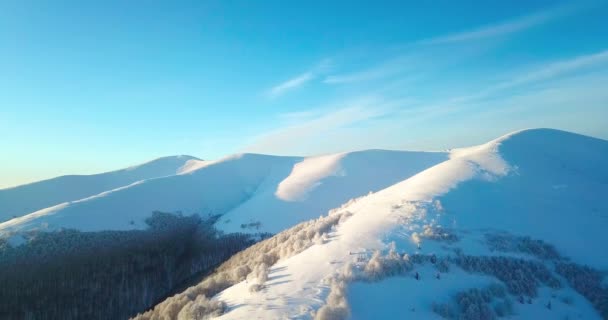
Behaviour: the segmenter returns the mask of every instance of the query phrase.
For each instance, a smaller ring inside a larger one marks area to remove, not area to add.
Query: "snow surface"
[[[85,231],[142,229],[146,227],[144,221],[155,210],[170,212],[180,211],[184,214],[198,213],[204,216],[208,214],[224,214],[216,226],[226,232],[277,232],[298,223],[318,216],[354,197],[379,190],[413,175],[448,158],[446,153],[370,150],[311,158],[273,156],[254,154],[239,154],[215,161],[189,160],[180,166],[175,175],[143,180],[81,199],[59,204],[0,224],[0,233],[34,229],[53,230],[61,228],[71,228]],[[253,227],[245,226],[253,222]]]
[[[273,266],[266,286],[261,292],[249,292],[245,282],[234,285],[214,297],[228,304],[228,311],[220,319],[310,319],[312,312],[323,305],[329,291],[327,281],[350,263],[357,264],[355,253],[386,249],[389,242],[394,242],[399,252],[437,254],[449,252],[454,248],[416,237],[429,225],[453,227],[464,239],[455,244],[467,254],[493,254],[486,246],[470,244],[487,230],[506,230],[516,235],[530,236],[555,245],[561,254],[601,270],[608,268],[608,258],[604,247],[607,242],[608,212],[605,197],[608,193],[608,142],[557,130],[537,129],[513,133],[477,147],[452,150],[449,159],[381,191],[350,203],[333,213],[350,212],[352,216],[337,226],[329,242],[318,244]],[[489,278],[452,269],[442,280],[436,280],[423,265],[417,269],[423,278],[419,281],[407,277],[392,277],[376,283],[355,283],[350,286],[348,293],[353,319],[401,318],[407,316],[414,318],[439,318],[430,312],[432,301],[447,301],[453,293],[489,282]],[[532,305],[516,305],[514,318],[531,319],[545,318],[600,319],[598,315],[584,298],[567,287],[561,290],[542,289]],[[553,297],[564,294],[574,299],[572,306],[555,302],[553,310],[549,311],[543,305]]]
[[[448,155],[444,153],[369,150],[336,155],[326,156],[322,161],[306,159],[300,159],[286,171],[268,178],[257,190],[256,195],[228,212],[220,218],[217,226],[227,232],[241,232],[248,229],[241,228],[241,224],[259,221],[261,225],[261,230],[276,233],[296,224],[326,214],[328,210],[337,207],[353,198],[380,190],[409,177],[446,159]],[[306,195],[285,200],[276,194],[284,191],[287,184],[291,195]]]
[[[192,162],[200,162],[201,160],[188,156],[181,155],[161,158],[139,165],[120,170],[91,175],[69,175],[10,188],[0,189],[0,222],[4,221],[55,205],[92,196],[102,192],[128,185],[141,180],[165,176],[173,175],[181,171],[183,167]]]

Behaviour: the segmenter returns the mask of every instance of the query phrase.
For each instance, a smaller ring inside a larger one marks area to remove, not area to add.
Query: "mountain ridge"
[[[175,174],[190,160],[201,160],[191,156],[180,155],[163,157],[125,168],[91,175],[66,175],[3,189],[0,189],[0,221],[4,221],[16,216],[20,216],[69,201],[73,201],[92,196],[99,193],[128,185],[141,180]]]
[[[315,195],[309,199],[280,199],[276,194],[279,185],[293,175],[294,167],[316,157],[306,158],[252,154],[237,154],[215,161],[199,162],[190,169],[175,175],[146,180],[63,205],[37,211],[17,220],[0,224],[0,231],[19,227],[40,219],[49,220],[51,226],[74,228],[82,230],[129,229],[145,227],[144,219],[156,210],[171,212],[180,211],[185,213],[214,214],[224,214],[217,227],[227,232],[256,232],[262,230],[243,228],[243,224],[255,223],[260,220],[264,231],[277,232],[296,223],[321,214],[353,197],[382,188],[446,158],[446,153],[436,153],[370,150],[344,154],[334,165],[341,173],[329,172],[312,179],[307,189]],[[263,210],[267,211],[267,215],[258,215]],[[297,211],[290,215],[284,212]],[[67,216],[75,217],[70,222]],[[116,222],[112,216],[122,220]],[[64,222],[52,223],[57,219]],[[304,187],[296,183],[296,188]]]

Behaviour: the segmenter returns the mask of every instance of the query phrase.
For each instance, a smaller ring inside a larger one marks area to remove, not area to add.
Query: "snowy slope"
[[[600,270],[608,270],[608,256],[604,247],[608,240],[608,203],[604,200],[608,194],[608,142],[557,130],[538,129],[517,132],[476,147],[453,150],[449,159],[379,192],[351,202],[330,214],[342,217],[331,233],[323,236],[325,240],[273,265],[262,291],[250,292],[251,281],[242,281],[215,296],[214,300],[225,302],[228,308],[220,319],[307,319],[321,315],[341,315],[342,308],[349,302],[352,319],[414,318],[419,319],[442,319],[433,309],[433,304],[450,301],[451,296],[466,289],[482,287],[500,281],[491,275],[464,271],[466,264],[454,265],[462,255],[515,257],[553,269],[555,265],[572,261]],[[561,284],[560,288],[538,283],[538,295],[530,298],[530,303],[520,304],[514,301],[512,318],[527,319],[601,319],[590,302],[572,288],[564,278],[550,271]],[[508,247],[523,235],[552,244],[562,257],[548,257],[520,246]],[[406,264],[414,269],[403,268],[392,276],[380,273],[376,281],[369,282],[369,270],[373,271],[377,261]],[[449,270],[436,279],[437,267],[430,263],[417,263],[402,253],[415,257],[434,255],[451,263]],[[503,235],[505,247],[497,251],[487,239],[492,235]],[[390,258],[376,258],[371,254],[375,249]]]
[[[128,185],[141,180],[171,175],[181,172],[185,166],[190,167],[203,161],[190,156],[173,156],[161,158],[139,165],[120,170],[91,175],[69,175],[10,188],[0,189],[0,222],[68,201],[72,201],[95,195],[102,192]]]
[[[0,233],[14,230],[73,228],[85,231],[102,230],[123,230],[147,227],[143,221],[155,210],[174,212],[209,214],[224,214],[217,225],[221,230],[247,232],[277,232],[294,224],[323,214],[351,198],[382,189],[447,159],[447,153],[442,153],[369,150],[313,158],[283,157],[252,154],[235,155],[216,161],[191,161],[175,175],[139,181],[135,183],[86,198],[43,209],[22,217],[0,224]]]
[[[338,206],[352,198],[380,190],[413,175],[446,159],[447,153],[434,153],[378,150],[363,151],[330,155],[303,159],[294,164],[287,175],[269,177],[252,198],[225,214],[218,223],[218,227],[228,232],[244,231],[240,225],[259,221],[263,230],[275,233],[300,222],[326,214],[328,210]]]

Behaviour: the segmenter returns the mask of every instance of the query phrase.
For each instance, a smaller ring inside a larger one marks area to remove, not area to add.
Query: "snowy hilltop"
[[[225,319],[392,319],[409,317],[419,319],[490,319],[502,317],[528,319],[608,319],[607,250],[608,204],[605,200],[608,190],[608,141],[555,130],[536,129],[516,132],[479,146],[452,150],[448,159],[378,192],[352,200],[323,217],[296,225],[234,256],[201,282],[168,299],[137,319],[198,319],[206,317]]]

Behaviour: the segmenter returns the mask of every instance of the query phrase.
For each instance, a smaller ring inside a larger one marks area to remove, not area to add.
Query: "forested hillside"
[[[213,225],[217,217],[211,216],[203,220],[197,215],[187,216],[159,212],[155,212],[146,221],[149,227],[145,230],[86,232],[67,230],[55,232],[33,232],[0,240],[0,301],[0,319],[126,319],[153,306],[190,278],[198,274],[206,273],[235,253],[252,244],[261,235],[229,234],[225,235],[217,232]]]

